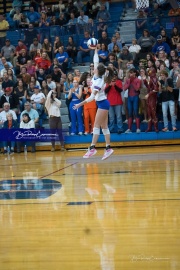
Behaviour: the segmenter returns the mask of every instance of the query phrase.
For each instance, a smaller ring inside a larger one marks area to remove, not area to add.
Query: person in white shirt
[[[109,101],[108,101],[104,91],[106,83],[110,84],[111,83],[114,76],[114,73],[112,69],[108,67],[106,68],[102,63],[98,64],[98,57],[97,48],[95,49],[94,60],[94,64],[95,68],[94,75],[92,79],[92,92],[90,97],[86,99],[82,102],[74,105],[74,109],[77,109],[87,103],[95,99],[98,108],[97,110],[93,131],[93,136],[91,145],[89,149],[85,155],[84,154],[83,158],[88,158],[96,154],[97,152],[98,151],[94,148],[98,140],[100,133],[100,128],[102,128],[102,131],[104,135],[106,143],[106,149],[102,159],[103,160],[107,158],[114,152],[112,148],[111,150],[110,143],[110,132],[108,126],[108,113],[110,106],[110,105]]]
[[[17,120],[17,118],[16,113],[12,110],[10,110],[10,104],[7,102],[6,101],[3,105],[3,110],[0,114],[0,127],[1,129],[3,124],[7,119],[7,115],[8,113],[12,114],[13,120]]]
[[[31,103],[33,107],[33,109],[37,110],[40,116],[42,114],[44,109],[45,96],[42,92],[41,93],[39,88],[40,87],[36,86],[34,88],[34,93],[31,97]]]
[[[132,40],[132,44],[129,48],[129,52],[133,55],[133,61],[135,58],[137,56],[135,55],[139,53],[141,49],[140,45],[137,44],[137,41],[134,37]]]
[[[52,90],[56,90],[56,84],[53,80],[52,82],[52,77],[49,73],[46,77],[47,86]]]
[[[63,151],[65,150],[64,145],[64,141],[62,131],[62,124],[60,111],[61,101],[57,99],[57,92],[54,90],[52,90],[48,93],[47,98],[45,104],[49,117],[49,125],[51,130],[52,136],[57,133],[59,137],[59,140],[61,144],[61,150]],[[52,137],[51,143],[52,145],[51,151],[54,152],[55,150],[55,138]]]
[[[25,130],[29,129],[33,129],[35,128],[35,124],[33,120],[32,121],[28,113],[24,113],[22,117],[22,120],[20,124],[20,129],[25,129]],[[21,151],[22,141],[17,141],[17,153],[20,153]],[[36,152],[35,145],[35,141],[31,141],[31,151],[32,153]],[[25,141],[23,143],[24,145],[28,145],[26,144],[29,142]]]

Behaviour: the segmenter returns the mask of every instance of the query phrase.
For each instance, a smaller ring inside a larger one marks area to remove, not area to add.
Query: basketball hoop
[[[136,9],[141,10],[139,9],[144,9],[149,7],[149,0],[136,0]]]

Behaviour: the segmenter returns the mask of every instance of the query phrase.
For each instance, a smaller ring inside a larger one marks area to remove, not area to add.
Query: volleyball
[[[98,42],[98,40],[94,38],[90,38],[87,42],[87,46],[93,48],[95,48],[97,46]]]

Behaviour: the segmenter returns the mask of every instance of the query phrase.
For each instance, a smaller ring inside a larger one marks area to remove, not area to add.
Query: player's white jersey
[[[95,99],[96,101],[100,101],[106,99],[107,99],[107,98],[104,91],[105,87],[104,76],[100,77],[93,76],[92,81],[92,87],[91,85],[92,92],[93,94],[96,90],[97,92],[96,96],[95,94]]]

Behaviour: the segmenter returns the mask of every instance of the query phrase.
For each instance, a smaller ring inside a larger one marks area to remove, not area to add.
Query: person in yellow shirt
[[[2,48],[5,44],[6,36],[6,32],[9,28],[9,23],[5,20],[3,15],[1,13],[0,16],[0,48]]]

